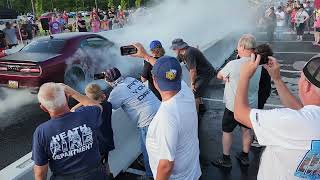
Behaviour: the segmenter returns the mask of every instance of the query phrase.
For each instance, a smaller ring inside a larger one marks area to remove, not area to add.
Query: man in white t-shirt
[[[241,126],[242,134],[242,139],[243,145],[242,152],[237,154],[236,157],[242,165],[249,165],[249,161],[248,154],[250,149],[251,143],[251,139],[250,128],[249,128],[242,124],[237,122],[234,118],[234,102],[236,91],[239,81],[240,69],[239,67],[243,64],[251,60],[251,54],[253,53],[256,46],[256,42],[255,37],[249,34],[244,34],[240,39],[238,43],[238,54],[241,58],[229,62],[218,74],[217,78],[226,81],[225,86],[224,95],[225,109],[222,121],[222,128],[223,134],[222,139],[223,149],[223,153],[222,157],[214,161],[213,164],[218,167],[231,168],[232,164],[230,156],[230,151],[233,137],[232,132],[238,125]],[[258,98],[259,84],[261,73],[261,67],[259,67],[256,73],[250,82],[249,94],[250,94],[249,98],[250,106],[254,108],[258,108]]]
[[[292,180],[299,179],[320,179],[320,93],[320,57],[318,56],[312,58],[303,68],[299,82],[299,95],[301,102],[291,93],[281,78],[280,73],[280,66],[276,59],[272,57],[269,58],[269,63],[264,66],[268,71],[273,80],[282,103],[287,108],[268,110],[259,110],[250,108],[247,100],[249,80],[256,70],[262,57],[258,56],[256,61],[251,61],[247,63],[241,68],[240,81],[237,91],[235,102],[235,119],[239,122],[249,127],[253,128],[255,132],[260,144],[266,146],[262,156],[258,176],[258,180],[282,179],[288,179]]]
[[[155,86],[162,98],[162,102],[158,111],[150,125],[149,128],[146,142],[150,165],[155,179],[195,180],[199,179],[201,175],[199,156],[198,125],[198,118],[195,103],[195,99],[192,91],[181,78],[182,74],[182,69],[177,59],[173,57],[165,56],[158,59],[153,67],[152,72]]]
[[[282,8],[281,6],[279,7],[278,8],[276,14],[275,12],[277,19],[277,27],[281,27],[285,26],[285,13]]]

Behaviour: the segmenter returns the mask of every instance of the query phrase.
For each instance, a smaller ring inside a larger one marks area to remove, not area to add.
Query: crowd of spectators
[[[274,32],[276,32],[276,39],[281,39],[280,34],[288,29],[292,33],[296,33],[297,37],[296,40],[301,41],[303,40],[303,36],[306,31],[309,34],[314,31],[315,41],[312,43],[315,45],[319,45],[319,33],[320,21],[319,23],[320,18],[319,9],[315,8],[313,3],[308,0],[304,0],[303,2],[297,1],[288,0],[286,4],[281,3],[277,8],[271,7],[266,11],[262,17],[259,22],[260,27],[267,31],[268,41],[270,44],[274,39]]]
[[[320,63],[320,57],[314,57],[303,67],[299,84],[299,94],[301,101],[295,98],[281,79],[280,72],[280,65],[273,56],[271,47],[267,44],[257,45],[255,37],[250,34],[245,34],[239,40],[237,47],[237,59],[230,61],[217,73],[213,67],[203,67],[208,61],[200,50],[193,48],[181,39],[176,39],[172,41],[171,49],[176,52],[178,58],[166,56],[160,41],[155,40],[150,43],[150,50],[152,54],[148,53],[140,43],[133,44],[138,52],[130,56],[145,60],[144,72],[141,79],[149,83],[151,90],[136,78],[123,76],[117,67],[107,69],[104,73],[105,81],[113,90],[106,95],[97,84],[89,84],[85,90],[86,96],[82,95],[64,84],[48,83],[41,85],[38,96],[41,109],[49,113],[51,119],[38,127],[34,133],[32,157],[35,163],[34,171],[36,179],[45,179],[49,165],[52,172],[52,179],[110,179],[110,172],[108,165],[108,155],[114,148],[111,120],[112,109],[122,108],[131,120],[136,123],[139,131],[146,174],[138,179],[168,179],[191,180],[199,179],[201,175],[199,137],[199,122],[201,118],[197,109],[198,104],[197,99],[204,95],[197,91],[211,91],[203,86],[196,85],[198,81],[204,81],[206,85],[216,76],[225,82],[225,110],[222,120],[222,141],[223,155],[211,163],[220,168],[232,168],[230,149],[232,145],[232,133],[235,127],[239,125],[243,133],[242,138],[243,146],[242,151],[235,155],[242,167],[250,166],[249,151],[252,140],[251,133],[255,134],[254,139],[266,148],[262,155],[261,163],[259,168],[258,179],[285,179],[305,178],[314,179],[318,178],[319,158],[314,146],[318,146],[317,141],[320,137],[318,128],[320,109],[320,81],[319,77]],[[286,108],[263,110],[271,90],[271,79],[275,85],[282,103]],[[189,86],[182,79],[182,72],[181,63],[186,63],[191,81]],[[76,99],[79,104],[70,109],[68,105],[68,98]],[[201,73],[202,68],[206,68],[206,76]],[[303,127],[303,133],[295,132]]]
[[[303,67],[299,84],[299,101],[295,98],[281,79],[279,63],[273,56],[271,47],[267,44],[258,45],[254,36],[246,33],[239,40],[237,46],[237,59],[230,61],[218,72],[199,49],[191,46],[181,38],[173,39],[170,49],[175,53],[176,57],[167,56],[161,42],[157,40],[152,41],[149,47],[150,55],[140,43],[133,44],[138,52],[130,56],[144,60],[144,67],[139,80],[134,77],[124,77],[116,66],[104,71],[105,81],[113,90],[107,95],[98,84],[89,84],[85,89],[85,96],[64,84],[54,83],[46,83],[39,88],[38,98],[41,109],[49,114],[51,119],[37,127],[34,133],[32,147],[32,158],[35,163],[34,172],[36,180],[46,179],[49,166],[52,172],[51,180],[69,179],[98,180],[111,179],[108,161],[109,152],[115,149],[112,126],[112,111],[121,108],[137,126],[139,133],[146,174],[140,179],[157,179],[198,180],[201,176],[199,138],[200,104],[205,92],[210,91],[207,86],[214,78],[224,80],[224,112],[222,120],[222,155],[211,163],[220,168],[232,168],[231,151],[234,127],[240,126],[242,133],[242,151],[237,153],[236,157],[242,166],[250,166],[249,151],[252,142],[265,147],[259,168],[258,179],[289,179],[304,178],[315,179],[319,178],[319,154],[318,150],[320,135],[319,130],[320,100],[320,57],[314,57]],[[263,16],[263,22],[266,28],[269,42],[273,41],[274,32],[284,31],[286,27],[297,33],[297,40],[302,40],[305,30],[310,31],[315,27],[315,45],[320,43],[320,14],[306,1],[302,4],[289,1],[286,5],[282,5],[277,8],[269,8]],[[128,15],[125,11],[111,8],[105,13],[101,10],[93,8],[88,21],[77,13],[75,23],[71,22],[66,12],[49,15],[48,28],[50,34],[61,33],[65,31],[94,32],[106,31],[122,27],[126,24]],[[6,49],[18,45],[18,38],[26,42],[37,34],[37,28],[31,20],[25,20],[20,27],[8,22],[5,29],[0,34],[0,45]],[[287,108],[268,110],[262,110],[271,92],[271,81],[273,81],[282,103]],[[181,63],[187,64],[190,82],[183,82]],[[77,105],[69,107],[69,98],[79,101]],[[142,83],[148,81],[148,87]],[[255,135],[252,139],[252,131]]]

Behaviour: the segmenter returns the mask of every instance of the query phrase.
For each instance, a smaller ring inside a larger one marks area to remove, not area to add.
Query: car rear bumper
[[[18,84],[17,87],[12,88],[11,86],[11,89],[26,89],[30,91],[30,92],[34,94],[38,93],[39,89],[39,87],[43,84],[40,82],[42,82],[40,77],[27,77],[17,76],[1,75],[0,73],[0,87],[10,88],[9,85],[9,81],[13,81],[17,83]]]

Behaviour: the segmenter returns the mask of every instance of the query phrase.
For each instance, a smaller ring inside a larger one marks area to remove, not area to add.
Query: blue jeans
[[[150,177],[154,177],[153,176],[149,163],[149,159],[148,154],[146,148],[146,139],[148,128],[150,126],[146,126],[144,127],[139,127],[140,136],[141,146],[142,154],[143,152],[144,163],[146,171],[146,176]]]

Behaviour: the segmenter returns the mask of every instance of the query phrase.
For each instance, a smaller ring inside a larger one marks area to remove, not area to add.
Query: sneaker
[[[238,152],[240,153],[237,153],[235,157],[236,157],[243,166],[249,166],[250,162],[248,156],[246,156],[242,155],[242,152]]]
[[[255,138],[251,144],[251,147],[261,148],[262,147],[256,139]]]
[[[214,160],[216,161],[211,162],[214,166],[218,167],[231,168],[232,166],[232,164],[231,159],[227,160],[225,160],[222,156],[221,158]]]

